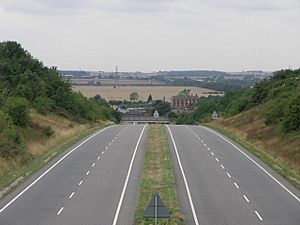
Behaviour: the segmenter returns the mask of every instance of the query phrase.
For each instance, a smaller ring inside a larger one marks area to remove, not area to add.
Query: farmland
[[[115,88],[111,86],[76,86],[72,88],[76,91],[79,91],[85,95],[85,96],[90,97],[94,96],[98,94],[99,95],[107,100],[129,100],[129,94],[136,91],[139,95],[139,100],[143,100],[143,101],[147,100],[148,96],[151,94],[154,100],[157,100],[165,98],[168,101],[170,101],[171,97],[175,95],[185,89],[191,89],[191,94],[201,96],[209,96],[208,92],[213,92],[213,90],[206,89],[197,87],[171,86],[122,86]]]

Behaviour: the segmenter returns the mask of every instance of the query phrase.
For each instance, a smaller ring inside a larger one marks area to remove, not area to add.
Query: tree
[[[152,100],[152,96],[151,93],[148,97],[147,102],[151,102],[153,99]]]
[[[52,108],[53,109],[55,104],[54,101],[47,97],[39,96],[41,97],[37,97],[35,101],[34,105],[38,112],[45,115],[50,112]]]
[[[139,97],[138,93],[136,92],[132,92],[130,95],[130,100],[133,101],[137,101]]]
[[[157,110],[161,116],[164,116],[171,111],[171,104],[169,102],[165,102],[160,100],[159,100],[155,101],[155,102],[153,106],[154,107],[154,111]]]
[[[284,114],[282,119],[282,123],[284,131],[288,132],[289,131],[293,131],[300,130],[300,95],[298,92],[298,94],[288,99],[286,104],[284,107]]]
[[[25,127],[29,124],[30,120],[29,111],[29,104],[27,100],[25,98],[21,97],[9,97],[5,106],[6,112],[11,118],[13,123],[18,126]]]

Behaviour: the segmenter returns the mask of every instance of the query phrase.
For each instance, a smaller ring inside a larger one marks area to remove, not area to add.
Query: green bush
[[[23,127],[27,127],[30,121],[29,110],[29,103],[25,98],[21,97],[9,97],[4,107],[6,112],[11,118],[13,123],[18,126]]]
[[[300,130],[300,93],[297,93],[297,95],[293,96],[287,100],[287,102],[284,107],[284,111],[282,121],[281,121],[284,131],[288,132],[289,131],[293,131]]]
[[[21,135],[20,134],[14,126],[9,116],[5,113],[1,111],[0,112],[0,156],[3,157],[8,158],[12,158],[17,155],[20,155],[26,153],[26,149],[22,141]]]
[[[283,106],[283,100],[281,99],[273,99],[266,103],[265,107],[263,114],[264,123],[267,125],[276,123],[280,122],[281,119],[283,115],[283,109],[282,104]]]
[[[35,101],[35,104],[34,105],[38,112],[45,115],[49,113],[53,108],[55,104],[54,101],[47,97],[37,97]]]

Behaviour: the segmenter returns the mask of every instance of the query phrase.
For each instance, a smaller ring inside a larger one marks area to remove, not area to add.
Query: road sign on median
[[[157,193],[155,193],[149,203],[147,207],[144,212],[143,217],[146,218],[156,218],[154,219],[161,218],[170,218],[170,215],[167,209],[161,199]]]

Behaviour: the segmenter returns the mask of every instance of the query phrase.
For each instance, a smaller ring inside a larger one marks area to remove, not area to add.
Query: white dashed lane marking
[[[243,195],[243,197],[246,201],[248,204],[250,202],[246,195]]]
[[[201,144],[202,142],[204,146],[207,147],[207,150],[210,151],[210,148],[206,146],[208,145],[202,140],[201,139],[195,132],[194,133],[199,140],[201,140]],[[263,221],[263,219],[259,213],[257,212],[259,211],[254,210],[256,211],[254,211],[256,215],[259,219],[261,221]],[[242,195],[244,199],[247,203],[250,203],[250,201],[246,195]],[[239,189],[239,185],[235,182],[234,183],[235,187],[238,189]],[[231,176],[227,171],[226,173],[229,178],[231,178]],[[221,163],[220,165],[223,170],[225,169],[223,165]],[[218,163],[219,161],[219,160],[216,156],[215,159]],[[212,151],[211,154],[212,155],[214,156],[214,154]]]
[[[255,213],[260,220],[261,221],[263,221],[263,219],[259,213],[257,212],[259,211],[255,211]]]
[[[64,207],[61,207],[59,211],[58,210],[57,215],[61,215],[59,214],[63,211]]]
[[[235,181],[234,184],[235,185],[238,190],[239,188],[239,187],[237,183]]]
[[[83,182],[82,180],[78,183],[79,187]]]
[[[95,163],[93,163],[92,166],[93,168],[95,165]]]
[[[69,196],[69,200],[70,199],[73,197],[74,193],[73,191]]]
[[[98,156],[97,159],[98,161],[100,158],[100,156]]]
[[[86,174],[87,175],[91,172],[89,171],[87,171]]]

